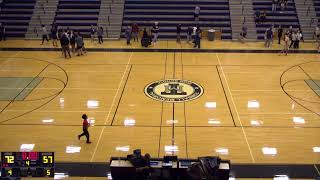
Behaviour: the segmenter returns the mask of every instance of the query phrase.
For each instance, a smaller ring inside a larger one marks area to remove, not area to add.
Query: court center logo
[[[199,85],[191,81],[187,80],[172,79],[168,79],[166,80],[161,80],[154,82],[146,86],[144,91],[147,96],[155,100],[167,102],[181,102],[190,101],[199,98],[203,93],[203,88]]]

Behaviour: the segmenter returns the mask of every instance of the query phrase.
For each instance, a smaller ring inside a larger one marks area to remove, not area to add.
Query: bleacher
[[[96,26],[97,26],[100,8],[101,1],[99,0],[59,0],[59,2],[54,22],[57,24],[59,29],[67,29],[68,27],[72,30],[80,31],[80,32],[85,34],[89,34],[90,29],[91,25]]]
[[[313,0],[316,13],[318,19],[318,23],[320,23],[320,0]]]
[[[29,22],[32,16],[36,0],[4,0],[3,2],[3,6],[1,11],[0,20],[5,26],[6,30],[6,36],[9,37],[25,37],[25,34],[28,28]]]
[[[262,14],[262,11],[266,10],[267,15],[266,17],[266,21],[262,23],[258,24],[256,24],[258,39],[264,39],[264,34],[267,28],[270,28],[273,24],[276,29],[280,24],[283,28],[288,28],[291,26],[294,28],[298,28],[300,27],[295,5],[294,0],[288,0],[288,2],[287,6],[284,11],[281,11],[281,10],[280,6],[278,6],[276,11],[272,13],[272,0],[253,0],[254,13],[255,12],[259,10]]]
[[[202,29],[207,29],[212,28],[222,31],[221,38],[224,39],[232,39],[231,30],[230,19],[229,4],[228,0],[217,0],[213,1],[207,0],[200,0],[196,1],[192,0],[156,0],[158,1],[150,0],[126,0],[125,3],[124,14],[122,28],[122,33],[129,24],[130,26],[134,23],[138,23],[139,27],[151,27],[155,21],[159,22],[160,30],[159,37],[167,39],[172,38],[176,38],[176,27],[178,23],[182,24],[182,32],[181,36],[184,37],[186,36],[186,31],[188,26],[195,26],[194,17],[194,9],[197,4],[201,9],[200,15],[199,24]]]

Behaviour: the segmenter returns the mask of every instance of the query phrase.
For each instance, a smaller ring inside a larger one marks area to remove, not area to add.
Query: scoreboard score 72
[[[34,177],[54,177],[54,153],[52,152],[1,152],[1,177],[27,177],[31,176]]]

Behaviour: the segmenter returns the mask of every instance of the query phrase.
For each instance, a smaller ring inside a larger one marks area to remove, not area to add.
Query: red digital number
[[[38,160],[39,154],[38,156],[38,152],[22,152],[22,160]]]
[[[28,158],[28,152],[22,152],[22,160],[27,160]]]
[[[32,160],[38,160],[38,152],[30,152],[29,154],[29,158]]]

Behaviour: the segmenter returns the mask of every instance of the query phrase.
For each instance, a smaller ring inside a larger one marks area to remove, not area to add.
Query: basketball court
[[[152,157],[162,157],[167,154],[174,154],[182,158],[195,158],[208,155],[217,155],[224,159],[230,159],[233,163],[320,164],[320,67],[319,54],[308,54],[298,53],[285,56],[274,53],[241,53],[171,52],[144,52],[92,52],[80,57],[75,56],[71,59],[64,59],[59,51],[2,51],[0,55],[0,105],[1,109],[0,132],[0,151],[19,151],[23,144],[34,144],[33,151],[55,151],[55,161],[64,162],[108,162],[110,157],[125,156],[139,147],[143,153],[150,153]],[[188,86],[180,82],[193,82],[202,90],[195,98],[187,101],[180,99],[173,102],[165,102],[161,99],[152,98],[147,92],[149,85],[162,80],[179,80],[179,92],[187,92]],[[83,112],[87,114],[93,126],[89,130],[93,144],[87,145],[84,139],[78,141],[77,136],[82,130],[81,116]],[[22,47],[36,47],[35,42],[27,43],[21,41]],[[158,48],[170,46],[168,42],[162,42]],[[249,43],[243,47],[251,50],[255,46]],[[234,43],[234,49],[240,49],[241,44]],[[116,45],[120,42],[110,42],[107,46]],[[231,48],[226,44],[218,48]],[[173,48],[180,48],[172,43]]]

